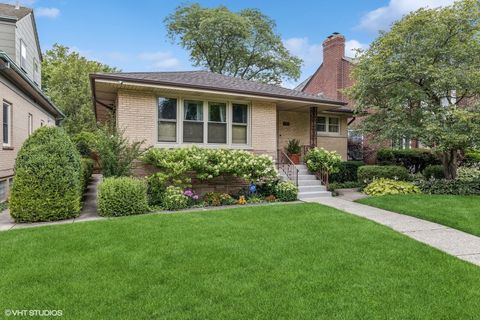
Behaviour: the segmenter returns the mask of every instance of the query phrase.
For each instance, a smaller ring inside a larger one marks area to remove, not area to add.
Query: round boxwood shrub
[[[359,167],[357,173],[359,183],[360,182],[367,184],[371,182],[376,179],[384,178],[396,180],[401,180],[405,181],[409,179],[409,174],[406,168],[402,166],[397,166],[389,165],[385,166],[375,165],[367,165]]]
[[[67,135],[62,129],[54,127],[42,127],[34,132],[24,143],[17,156],[15,166],[15,176],[9,203],[11,216],[18,222],[32,222],[60,220],[78,216],[80,210],[81,192],[82,188],[81,181],[81,172],[80,155]]]
[[[182,189],[178,187],[172,186],[168,186],[170,187],[167,187],[163,197],[162,207],[167,210],[178,210],[183,209],[188,207],[189,203],[189,197],[185,196]]]
[[[145,182],[141,180],[128,177],[110,177],[103,180],[100,184],[98,188],[97,204],[99,213],[102,216],[121,216],[141,214],[148,212],[149,210],[147,198],[147,190]]]
[[[288,181],[284,181],[277,184],[275,190],[275,196],[281,201],[292,201],[297,200],[298,193],[298,189],[292,182]]]
[[[403,181],[399,181],[388,179],[381,178],[372,182],[366,187],[362,190],[368,195],[375,196],[391,195],[406,194],[415,194],[422,193],[418,187],[411,183]]]
[[[445,177],[444,170],[442,165],[430,165],[426,167],[423,172],[423,176],[427,179],[433,179],[431,178],[438,179],[444,179]]]

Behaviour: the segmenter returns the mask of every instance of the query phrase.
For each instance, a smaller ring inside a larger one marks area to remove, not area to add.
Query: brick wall
[[[339,121],[340,123],[340,134],[317,134],[317,146],[322,147],[327,150],[331,151],[335,151],[339,153],[343,160],[347,160],[347,148],[348,122],[348,118],[344,117],[340,117]],[[319,116],[323,114],[319,113]]]
[[[269,154],[273,157],[276,157],[277,143],[277,129],[276,125],[277,119],[276,103],[253,101],[252,106],[252,128],[251,132],[252,148],[255,153]]]
[[[279,134],[278,141],[279,148],[283,149],[283,148],[287,146],[289,139],[297,139],[300,141],[300,145],[310,145],[310,116],[309,112],[301,112],[279,111],[278,116],[278,126]]]

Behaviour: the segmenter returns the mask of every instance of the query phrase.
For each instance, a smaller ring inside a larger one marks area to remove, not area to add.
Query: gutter
[[[0,51],[0,59],[5,63],[0,66],[0,71],[5,71],[12,70],[16,74],[22,78],[29,86],[32,89],[45,101],[42,102],[50,107],[58,114],[55,120],[62,120],[65,116],[61,110],[51,101],[49,97],[44,94],[44,93],[26,74],[4,51]],[[13,82],[18,85],[18,80]],[[42,106],[44,109],[46,107]]]

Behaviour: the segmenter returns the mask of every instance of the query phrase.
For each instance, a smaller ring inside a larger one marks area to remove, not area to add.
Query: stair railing
[[[279,171],[282,170],[288,178],[290,180],[294,182],[296,187],[297,185],[298,187],[298,175],[299,171],[295,164],[292,161],[283,150],[279,149],[278,151],[277,162],[277,167]]]
[[[317,178],[317,179],[321,181],[323,185],[325,185],[328,189],[329,181],[329,175],[328,171],[321,169],[320,170],[314,173],[314,174]],[[304,159],[304,158],[308,151],[316,147],[312,145],[302,145],[301,157],[303,161]]]

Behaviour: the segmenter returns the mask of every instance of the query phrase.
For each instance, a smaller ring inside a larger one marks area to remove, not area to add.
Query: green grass
[[[480,268],[457,259],[374,223],[318,204],[294,204],[181,214],[136,216],[106,220],[0,232],[0,313],[5,309],[62,309],[63,319],[365,319],[474,319],[480,309]]]
[[[391,196],[387,196],[371,197],[357,200],[357,202],[395,212],[412,216],[434,222],[476,235],[480,237],[480,196],[432,195],[395,195]]]

